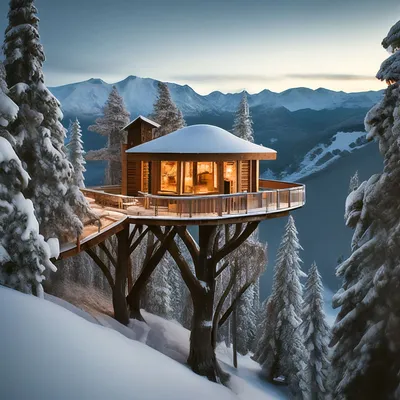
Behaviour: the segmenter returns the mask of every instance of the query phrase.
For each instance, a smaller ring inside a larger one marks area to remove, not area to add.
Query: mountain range
[[[52,92],[60,101],[65,114],[79,116],[96,116],[101,114],[104,105],[113,86],[116,86],[125,101],[127,108],[133,116],[140,114],[146,115],[150,114],[157,95],[157,80],[130,76],[125,79],[114,84],[107,83],[100,79],[90,79],[86,81],[50,88]],[[282,107],[290,111],[305,109],[317,110],[343,108],[367,108],[375,104],[382,95],[382,91],[372,91],[353,93],[337,92],[322,88],[314,90],[300,87],[286,90],[280,93],[276,93],[266,89],[256,94],[247,94],[250,107],[260,107],[264,109],[274,109]],[[197,93],[188,85],[180,85],[173,83],[168,83],[172,98],[185,116],[194,116],[204,113],[211,113],[218,114],[226,112],[232,113],[236,110],[241,98],[241,93],[225,94],[215,91],[207,95],[201,95]]]

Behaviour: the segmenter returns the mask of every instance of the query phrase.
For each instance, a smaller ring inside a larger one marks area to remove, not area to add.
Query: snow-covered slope
[[[112,400],[188,400],[229,400],[236,399],[235,395],[227,388],[210,382],[194,374],[186,367],[140,342],[129,339],[115,331],[89,322],[65,309],[52,303],[5,288],[0,287],[0,398],[10,400],[70,400],[75,399]]]
[[[372,92],[350,93],[338,92],[322,89],[313,90],[305,88],[293,88],[280,93],[275,93],[265,89],[258,94],[248,95],[249,107],[261,106],[268,108],[284,107],[291,111],[309,108],[315,110],[341,108],[367,108],[376,103],[381,96],[382,92]],[[91,79],[87,81],[51,88],[52,93],[58,98],[62,105],[63,110],[67,115],[86,116],[99,115],[113,85],[105,82],[100,79]],[[185,115],[198,115],[205,112],[210,113],[232,112],[236,110],[241,98],[241,93],[229,94],[224,94],[220,92],[213,92],[205,96],[200,95],[187,85],[180,85],[172,83],[168,83],[173,99]],[[130,76],[125,79],[114,84],[124,98],[128,109],[133,115],[142,114],[147,115],[151,112],[157,93],[157,81],[152,79]]]
[[[317,172],[321,171],[337,160],[341,157],[352,152],[357,149],[361,148],[367,144],[365,132],[339,132],[331,138],[331,141],[327,144],[319,144],[313,148],[308,152],[300,163],[295,172],[281,174],[283,179],[290,181],[298,181]],[[266,172],[265,178],[268,177]]]
[[[218,347],[217,354],[224,368],[232,374],[230,389],[210,382],[190,371],[184,364],[189,352],[189,332],[177,323],[143,312],[148,325],[137,321],[132,321],[129,329],[106,315],[92,316],[67,302],[52,296],[46,296],[49,301],[36,298],[0,286],[0,398],[10,400],[73,400],[77,399],[100,400],[120,399],[145,400],[244,400],[287,400],[285,389],[273,387],[259,377],[260,367],[247,356],[239,356],[239,370],[231,368],[232,352],[223,345]]]

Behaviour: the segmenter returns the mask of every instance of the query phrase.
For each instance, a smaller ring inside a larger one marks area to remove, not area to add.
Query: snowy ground
[[[231,389],[210,382],[194,374],[183,364],[187,357],[189,346],[189,332],[173,321],[168,321],[144,312],[148,325],[133,320],[129,328],[121,325],[110,317],[105,315],[95,317],[60,299],[47,295],[49,301],[22,294],[0,286],[0,398],[10,400],[82,399],[87,400],[117,399],[150,400],[201,400],[225,400],[232,399],[249,400],[286,399],[285,390],[269,385],[259,377],[259,366],[248,357],[239,357],[239,370],[231,367],[232,352],[224,346],[218,346],[217,354],[224,369],[232,374]]]

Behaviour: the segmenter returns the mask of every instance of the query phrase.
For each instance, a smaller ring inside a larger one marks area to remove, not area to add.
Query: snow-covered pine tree
[[[247,95],[245,91],[243,91],[242,98],[237,111],[234,123],[233,129],[233,133],[237,136],[247,141],[254,142],[254,137],[253,126],[252,128],[253,123],[251,117],[248,104]]]
[[[261,309],[260,298],[260,278],[258,278],[255,283],[252,287],[253,291],[252,308],[252,312],[254,316],[250,327],[249,338],[249,350],[254,351],[256,339],[257,331],[258,324],[260,320]]]
[[[400,256],[399,252],[400,234],[399,228],[400,214],[399,204],[400,158],[400,87],[399,83],[400,47],[400,21],[392,27],[383,43],[384,47],[392,51],[393,55],[383,63],[377,77],[387,81],[389,85],[382,100],[368,112],[365,121],[368,140],[374,139],[378,141],[380,152],[384,160],[384,169],[382,173],[374,175],[347,196],[345,218],[347,226],[353,228],[352,255],[337,268],[337,274],[343,278],[342,287],[334,297],[333,302],[336,308],[341,307],[332,331],[333,337],[331,343],[334,348],[331,364],[332,368],[330,373],[333,398],[341,400],[360,399],[366,400],[379,399],[400,399],[400,293],[399,289],[400,275]]]
[[[307,364],[306,373],[310,387],[311,395],[310,400],[323,400],[327,399],[328,393],[327,374],[329,365],[328,352],[328,345],[330,337],[330,330],[325,320],[325,314],[323,308],[323,287],[321,278],[315,261],[310,269],[305,287],[301,330],[301,334],[307,353]]]
[[[149,117],[161,125],[159,128],[154,131],[155,138],[163,136],[182,128],[186,125],[185,121],[181,112],[173,101],[171,97],[169,89],[166,83],[158,82],[158,96],[156,101],[154,104],[153,112]]]
[[[172,259],[168,254],[166,260],[168,266],[167,277],[167,281],[171,289],[170,301],[171,313],[170,317],[179,322],[181,322],[181,318],[183,309],[183,304],[184,296],[183,298],[184,290],[184,283],[180,273],[179,269]]]
[[[143,299],[143,307],[146,311],[167,319],[171,319],[173,315],[173,310],[171,304],[172,288],[168,279],[168,263],[165,258],[163,258],[153,273],[147,284],[145,291],[145,295]]]
[[[8,89],[6,83],[6,73],[4,65],[2,61],[0,61],[0,92],[7,93],[8,91]]]
[[[110,185],[117,185],[121,183],[122,176],[121,155],[121,145],[124,140],[124,135],[121,130],[130,122],[130,115],[125,106],[123,98],[118,92],[117,88],[114,85],[103,110],[103,116],[97,119],[94,125],[89,126],[89,130],[107,137],[107,144],[105,148],[99,150],[89,151],[85,157],[89,160],[102,160],[107,161],[107,165],[105,173],[105,184]]]
[[[41,231],[44,237],[74,238],[83,231],[82,220],[86,218],[96,218],[78,187],[72,184],[72,167],[63,151],[65,131],[61,123],[62,115],[59,103],[45,86],[42,66],[45,58],[38,31],[39,20],[33,0],[10,0],[9,24],[6,30],[4,46],[6,76],[11,98],[19,107],[19,115],[9,129],[16,139],[16,152],[31,178],[27,187],[24,191],[24,195],[32,200]]]
[[[252,346],[255,334],[256,326],[256,316],[254,312],[253,306],[254,298],[254,285],[251,285],[242,296],[237,307],[237,330],[236,334],[237,338],[237,350],[240,354],[245,355],[250,351]]]
[[[349,187],[349,193],[350,193],[358,188],[360,184],[359,179],[358,171],[356,171],[354,175],[350,178]]]
[[[47,269],[55,271],[55,267],[50,261],[50,257],[55,256],[58,249],[57,241],[52,238],[52,249],[39,233],[39,226],[34,211],[32,202],[24,197],[22,192],[27,186],[30,178],[14,150],[15,141],[12,135],[7,130],[8,125],[16,119],[18,114],[18,108],[6,94],[6,86],[2,75],[0,78],[0,283],[26,293],[32,293],[40,297],[43,296],[42,282],[44,278],[42,274]]]
[[[302,305],[302,286],[299,278],[306,276],[301,270],[299,252],[302,248],[298,239],[298,234],[293,217],[289,216],[288,222],[278,251],[273,284],[272,293],[267,304],[267,324],[265,333],[262,337],[262,343],[263,351],[256,352],[255,359],[261,363],[264,375],[271,381],[280,377],[284,377],[293,395],[299,398],[306,398],[307,392],[307,382],[304,370],[307,357],[305,349],[302,343],[299,327],[301,323]]]
[[[85,153],[83,149],[82,132],[80,124],[77,118],[71,125],[70,136],[70,141],[68,147],[68,153],[69,159],[74,169],[73,174],[73,183],[80,188],[85,188],[84,178],[83,174],[86,170],[84,166],[86,163],[84,156]]]

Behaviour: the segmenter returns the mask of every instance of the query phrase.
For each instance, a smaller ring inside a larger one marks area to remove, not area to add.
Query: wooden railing
[[[135,197],[112,194],[94,189],[81,189],[86,197],[93,198],[97,204],[127,210],[128,214],[149,217],[163,217],[196,218],[219,217],[232,215],[263,214],[302,207],[305,203],[305,186],[301,184],[290,183],[286,182],[260,180],[260,191],[252,193],[243,193],[216,195],[190,196],[168,196],[152,195],[143,193],[140,197]]]

